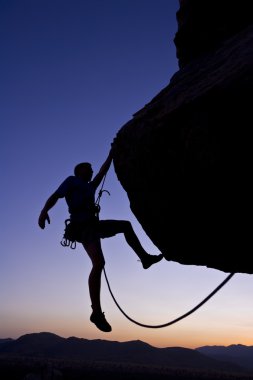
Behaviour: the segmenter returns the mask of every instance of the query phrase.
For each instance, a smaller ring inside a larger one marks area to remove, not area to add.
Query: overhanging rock
[[[253,27],[247,19],[246,25],[224,39],[209,51],[205,51],[182,64],[180,70],[172,77],[168,86],[119,130],[115,140],[114,166],[118,179],[128,195],[132,211],[153,243],[163,252],[167,259],[183,264],[200,265],[228,272],[253,273],[251,232],[252,204],[252,144],[251,135],[253,106],[252,101],[253,67]],[[185,0],[180,3],[187,4],[192,0]],[[206,6],[215,3],[205,1]]]

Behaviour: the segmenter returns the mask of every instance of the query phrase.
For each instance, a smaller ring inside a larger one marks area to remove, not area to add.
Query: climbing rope
[[[175,319],[163,324],[155,325],[150,325],[138,322],[125,313],[117,301],[111,289],[108,278],[106,273],[105,268],[103,268],[105,279],[110,293],[116,305],[123,315],[129,320],[135,324],[146,328],[162,328],[167,327],[178,322],[193,313],[203,305],[221,289],[234,275],[236,273],[231,273],[205,298],[198,304],[193,308],[184,314]],[[96,201],[95,204],[98,209],[98,214],[100,210],[100,204],[99,206],[101,195],[102,197],[103,192],[107,192],[110,196],[110,194],[107,190],[103,190],[104,184],[106,177],[106,175],[105,175]]]
[[[100,204],[100,200],[103,194],[103,192],[106,192],[109,196],[110,194],[111,193],[107,190],[103,190],[104,184],[106,177],[107,173],[106,173],[103,179],[103,181],[100,189],[98,193],[98,196],[95,202],[95,210],[96,216],[98,216],[101,209]]]
[[[129,320],[135,324],[146,328],[163,328],[171,325],[176,323],[185,318],[194,312],[198,309],[212,297],[233,277],[235,273],[231,273],[205,298],[198,304],[193,308],[184,314],[177,318],[166,323],[157,325],[150,325],[141,323],[133,319],[126,314],[120,306],[113,294],[106,273],[105,268],[103,268],[104,274],[107,284],[110,293],[116,305],[123,315]]]

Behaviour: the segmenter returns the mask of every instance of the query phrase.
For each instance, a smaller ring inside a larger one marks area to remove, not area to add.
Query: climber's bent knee
[[[120,233],[124,233],[130,230],[132,227],[130,222],[125,220],[100,220],[99,223],[99,234],[100,238],[108,238],[116,235]]]

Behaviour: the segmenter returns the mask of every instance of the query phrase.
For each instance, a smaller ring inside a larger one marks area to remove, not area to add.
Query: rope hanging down
[[[236,273],[230,273],[225,279],[225,280],[220,283],[209,295],[193,308],[189,311],[177,318],[166,323],[158,325],[150,325],[141,323],[133,319],[126,314],[120,306],[114,296],[111,290],[110,286],[106,273],[105,269],[103,269],[108,288],[111,295],[116,305],[123,315],[129,320],[135,324],[147,328],[163,328],[171,325],[176,323],[185,318],[194,312],[199,308],[218,292],[234,275]]]
[[[193,313],[209,300],[212,297],[233,277],[235,273],[231,273],[205,298],[198,304],[193,308],[184,314],[177,318],[166,323],[158,325],[150,325],[141,323],[133,319],[126,314],[120,306],[117,301],[112,292],[106,273],[105,268],[103,268],[104,274],[107,284],[110,293],[116,305],[123,315],[129,320],[135,324],[146,328],[163,328],[169,326],[178,322]],[[110,195],[109,191],[105,190],[103,190],[104,184],[106,177],[106,175],[105,175],[96,201],[95,204],[97,208],[97,212],[99,215],[100,209],[100,204],[99,206],[101,195],[102,197],[103,192],[107,192],[109,196]]]

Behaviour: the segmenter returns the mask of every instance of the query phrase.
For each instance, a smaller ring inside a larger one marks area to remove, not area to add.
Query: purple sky
[[[60,246],[65,220],[68,216],[64,201],[60,201],[50,213],[52,223],[43,232],[37,225],[38,215],[47,198],[72,171],[75,164],[81,161],[90,161],[96,173],[109,151],[111,142],[119,129],[140,109],[167,85],[178,67],[173,39],[177,30],[176,13],[180,5],[177,0],[0,0],[0,80],[1,162],[2,171],[1,202],[0,322],[0,338],[17,337],[27,332],[49,331],[65,336],[119,340],[140,339],[156,346],[176,346],[194,347],[206,344],[226,344],[239,343],[253,345],[253,282],[249,275],[238,274],[208,303],[187,319],[165,329],[149,330],[131,324],[115,307],[103,279],[102,306],[114,330],[107,335],[99,331],[89,322],[90,308],[87,281],[91,263],[80,245],[74,252]],[[227,275],[219,271],[163,261],[145,272],[134,254],[121,236],[103,241],[107,272],[114,292],[123,309],[133,318],[148,324],[161,324],[177,317],[192,308],[211,292]],[[127,219],[131,221],[145,248],[151,253],[159,253],[130,211],[127,196],[118,182],[112,166],[107,177],[105,187],[112,195],[101,198],[102,218]]]

